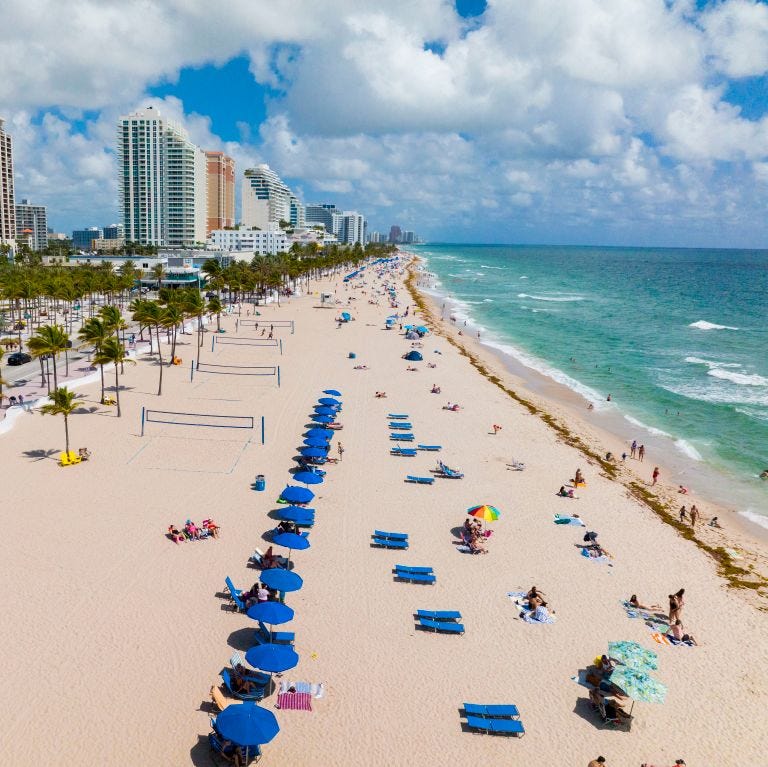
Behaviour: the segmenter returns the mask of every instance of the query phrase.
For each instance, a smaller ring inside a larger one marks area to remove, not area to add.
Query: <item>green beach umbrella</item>
[[[633,641],[618,641],[608,643],[608,652],[609,656],[618,660],[630,667],[645,672],[658,669],[657,659],[658,657],[656,653]]]
[[[643,671],[627,666],[620,666],[611,673],[609,681],[618,688],[624,692],[627,696],[635,701],[651,703],[664,703],[667,691],[666,686]]]

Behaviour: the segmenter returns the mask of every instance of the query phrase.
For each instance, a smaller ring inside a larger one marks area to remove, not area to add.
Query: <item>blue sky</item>
[[[367,0],[329,0],[320,7],[306,0],[276,0],[267,6],[232,0],[215,26],[207,23],[204,1],[122,5],[121,24],[144,29],[143,35],[122,36],[109,5],[85,0],[89,27],[98,32],[99,46],[79,45],[75,19],[52,0],[43,0],[34,24],[21,0],[9,0],[7,17],[17,27],[14,37],[0,29],[0,111],[16,141],[16,194],[47,204],[52,225],[64,230],[118,219],[113,142],[116,117],[148,102],[185,125],[196,144],[232,153],[240,169],[266,161],[308,202],[327,201],[365,213],[372,229],[387,230],[392,222],[442,241],[764,246],[768,240],[768,6],[756,0],[574,0],[553,10],[552,0],[456,0],[392,0],[384,6]]]

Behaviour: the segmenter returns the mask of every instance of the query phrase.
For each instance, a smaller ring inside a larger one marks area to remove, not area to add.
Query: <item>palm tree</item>
[[[7,384],[7,381],[4,380],[2,376],[2,371],[0,368],[0,406],[4,397],[3,392],[3,386]],[[0,362],[4,356],[5,352],[1,347],[0,350]]]
[[[124,346],[115,337],[109,337],[102,345],[99,353],[95,356],[94,361],[101,366],[112,363],[115,371],[115,385],[117,412],[117,417],[121,417],[121,409],[119,391],[119,382],[118,363],[121,368],[126,361],[132,364],[136,364],[134,360],[129,357]]]
[[[150,327],[150,337],[151,335],[151,327],[155,329],[157,340],[160,372],[159,376],[158,397],[162,392],[163,368],[162,353],[159,334],[161,325],[163,324],[163,314],[164,310],[159,303],[152,301],[143,300],[132,303],[133,313],[132,319],[137,322],[141,323]]]
[[[69,453],[69,441],[68,418],[76,408],[80,406],[83,402],[75,399],[75,393],[67,389],[67,387],[61,387],[54,390],[50,395],[51,402],[44,405],[40,408],[40,414],[63,415],[64,419],[66,452]]]
[[[114,333],[116,339],[120,342],[120,332],[126,330],[128,326],[123,317],[121,310],[117,306],[110,304],[101,307],[99,313],[109,330]],[[121,366],[121,373],[125,371]]]
[[[223,310],[223,305],[218,297],[214,296],[215,297],[210,298],[207,304],[207,310],[209,313],[216,314],[217,320],[217,331],[221,331],[220,322],[221,313]]]
[[[198,345],[196,359],[199,364],[200,350],[202,343],[202,317],[205,311],[205,303],[197,290],[192,290],[185,294],[183,300],[183,309],[188,315],[197,317],[197,333]]]
[[[160,290],[163,277],[164,277],[166,272],[165,268],[163,264],[158,263],[152,267],[151,271],[152,275],[157,281],[157,287],[158,291]]]
[[[30,338],[27,343],[30,353],[36,357],[42,357],[45,355],[51,355],[53,362],[54,389],[58,389],[56,358],[58,354],[68,348],[69,338],[62,326],[56,325],[43,325],[38,328],[35,335]]]
[[[78,333],[78,337],[84,342],[79,348],[86,346],[92,346],[94,355],[98,356],[105,342],[111,336],[111,331],[100,318],[93,317],[87,320],[83,325]],[[100,366],[101,388],[101,397],[100,402],[104,404],[104,372],[103,365],[93,360]]]
[[[185,315],[177,303],[171,303],[163,309],[163,319],[162,323],[165,328],[170,328],[172,333],[171,340],[171,358],[169,362],[169,367],[173,362],[176,348],[178,327],[181,325],[183,331],[183,326]]]

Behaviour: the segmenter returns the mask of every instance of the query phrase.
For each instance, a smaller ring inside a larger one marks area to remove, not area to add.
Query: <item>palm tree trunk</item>
[[[198,315],[198,321],[197,338],[198,342],[197,347],[197,365],[199,366],[200,351],[202,344],[202,315]]]
[[[41,386],[42,386],[46,385],[46,381],[44,363],[42,357],[38,357],[41,368]],[[50,388],[49,391],[50,393]]]
[[[68,421],[68,417],[65,413],[64,417],[65,435],[65,448],[67,455],[69,452],[69,442]]]
[[[102,363],[100,366],[101,389],[101,404],[104,404],[104,391],[105,387],[104,372],[104,367]]]
[[[65,377],[68,377],[69,373],[69,364],[68,353],[68,349],[65,348]]]
[[[121,411],[119,389],[118,367],[119,366],[115,365],[115,377],[116,381],[115,388],[116,395],[117,415],[118,418],[121,417]]]
[[[55,354],[51,354],[51,357],[53,365],[54,387],[54,389],[58,389],[57,374],[56,358]]]
[[[163,362],[161,349],[160,342],[160,338],[159,334],[160,328],[159,324],[154,327],[156,327],[156,331],[158,347],[159,363],[160,372],[159,377],[158,396],[160,396],[162,392],[163,368]]]

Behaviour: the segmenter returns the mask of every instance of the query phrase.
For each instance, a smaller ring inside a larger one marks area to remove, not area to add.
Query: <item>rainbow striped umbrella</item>
[[[499,520],[501,513],[495,506],[483,504],[469,508],[467,512],[469,515],[487,522]]]

